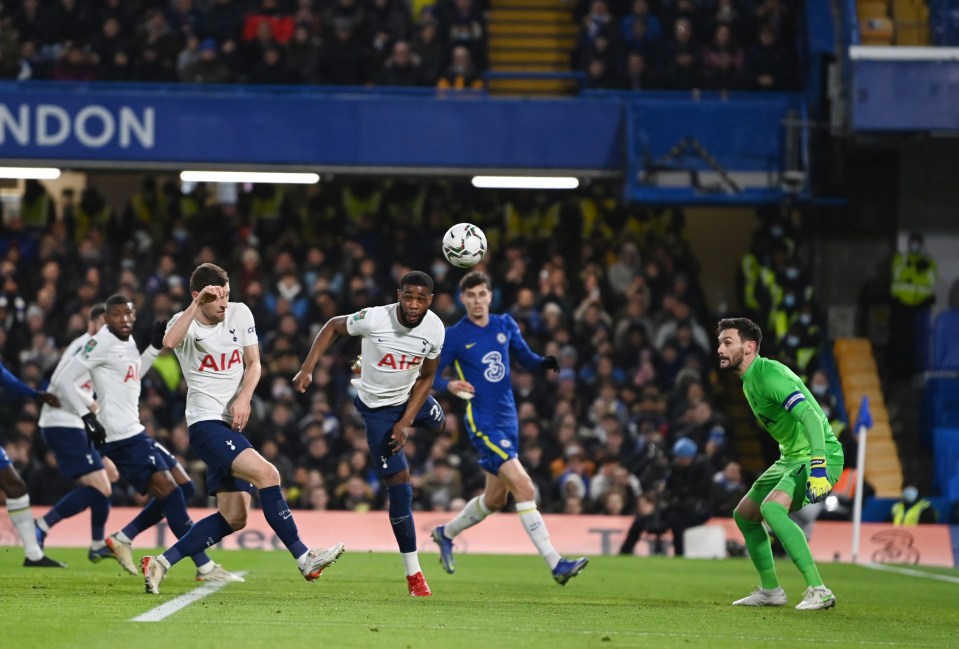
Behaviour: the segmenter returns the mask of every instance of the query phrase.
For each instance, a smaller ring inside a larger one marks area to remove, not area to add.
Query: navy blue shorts
[[[3,470],[12,465],[12,461],[2,446],[0,446],[0,470]]]
[[[357,396],[353,401],[365,424],[368,444],[374,465],[382,478],[409,469],[405,453],[401,452],[393,454],[390,448],[389,443],[393,427],[406,411],[406,404],[376,408],[367,407]],[[445,413],[433,396],[429,396],[413,421],[414,427],[438,431],[442,431],[445,426]]]
[[[253,448],[249,441],[241,432],[235,431],[223,420],[205,420],[189,425],[190,445],[199,457],[207,464],[206,485],[208,494],[212,495],[221,491],[225,492],[244,491],[252,494],[254,488],[251,483],[234,477],[231,470],[232,464],[240,453],[249,448]]]
[[[98,450],[91,447],[87,436],[84,430],[80,428],[64,427],[42,427],[40,431],[43,438],[55,455],[58,467],[62,476],[69,479],[76,479],[82,476],[104,468],[101,456]]]
[[[170,471],[176,464],[176,460],[165,449],[161,450],[157,448],[155,441],[142,431],[135,436],[114,442],[109,442],[100,447],[100,452],[111,459],[115,464],[121,476],[140,494],[146,494],[148,482],[153,473],[160,471]]]

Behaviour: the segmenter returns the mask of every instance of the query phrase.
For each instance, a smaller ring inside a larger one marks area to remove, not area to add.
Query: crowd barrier
[[[864,523],[862,527],[859,562],[898,563],[936,566],[959,567],[959,526],[936,525],[905,528],[882,523]],[[351,552],[396,552],[387,512],[335,512],[295,511],[295,517],[302,539],[308,544],[325,546],[341,540]],[[544,515],[552,540],[559,553],[594,556],[616,554],[632,521],[632,517],[598,516]],[[531,554],[535,551],[515,513],[495,515],[455,538],[458,553]],[[850,522],[818,521],[810,545],[817,561],[850,561],[852,526]],[[261,512],[254,510],[245,529],[224,539],[217,547],[221,549],[282,549],[282,545],[267,524]],[[90,543],[89,515],[85,513],[59,523],[47,538],[47,547],[85,547]],[[436,547],[429,537],[431,529],[451,519],[449,513],[417,512],[415,516],[421,552],[436,552]],[[135,539],[137,548],[167,547],[176,539],[163,522]],[[112,508],[107,527],[108,532],[119,529],[133,518],[139,510],[132,508]],[[19,545],[19,540],[5,511],[0,511],[0,546]],[[712,518],[708,524],[722,527],[727,540],[742,542],[742,538],[732,518]],[[190,509],[190,516],[197,521],[213,512],[208,509]],[[636,555],[649,555],[652,539],[637,545]],[[35,508],[35,515],[42,515],[47,508]]]

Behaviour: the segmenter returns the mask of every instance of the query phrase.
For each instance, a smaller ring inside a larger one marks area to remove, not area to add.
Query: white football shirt
[[[241,387],[244,370],[243,353],[244,347],[257,344],[258,340],[252,312],[245,304],[229,302],[224,321],[213,325],[204,325],[194,318],[184,339],[174,350],[178,359],[188,387],[185,415],[188,425],[201,421],[216,420],[232,423],[231,404]],[[172,317],[167,326],[167,331],[182,315],[182,311]]]
[[[98,411],[97,416],[107,433],[107,442],[114,442],[131,437],[145,430],[139,419],[139,399],[141,388],[141,373],[149,369],[160,351],[149,345],[141,355],[132,336],[125,341],[118,339],[105,324],[82,348],[64,368],[60,380],[64,397],[71,408],[80,413],[87,413],[89,404],[76,384],[85,371],[90,374],[97,397]]]
[[[363,337],[361,345],[361,375],[351,380],[362,402],[372,408],[402,404],[408,400],[411,389],[418,376],[424,359],[434,359],[439,356],[445,339],[445,328],[440,318],[428,309],[419,325],[410,329],[399,323],[397,316],[398,303],[389,305],[366,308],[348,317],[347,330],[350,335]]]
[[[50,379],[48,390],[61,399],[61,407],[57,408],[46,404],[42,404],[38,425],[42,428],[62,427],[69,428],[84,428],[80,415],[89,411],[85,408],[79,415],[64,400],[64,390],[60,380],[64,369],[92,337],[89,333],[84,334],[70,342],[66,347]],[[76,389],[86,396],[86,405],[94,402],[93,385],[91,375],[87,371],[77,379]]]

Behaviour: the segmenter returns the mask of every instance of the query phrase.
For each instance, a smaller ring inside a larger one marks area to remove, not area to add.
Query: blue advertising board
[[[494,99],[485,96],[348,92],[197,86],[126,86],[122,84],[77,85],[57,83],[16,84],[0,84],[0,158],[24,160],[71,160],[80,162],[185,163],[204,165],[251,165],[405,167],[421,166],[475,168],[617,170],[623,165],[621,141],[622,105],[620,101],[565,99],[546,100]]]

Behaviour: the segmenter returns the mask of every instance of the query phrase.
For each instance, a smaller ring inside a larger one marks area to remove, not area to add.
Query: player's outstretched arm
[[[327,321],[315,337],[310,350],[299,371],[293,378],[293,385],[295,390],[301,393],[305,392],[311,383],[313,371],[322,356],[337,337],[348,335],[346,314],[333,317]]]

